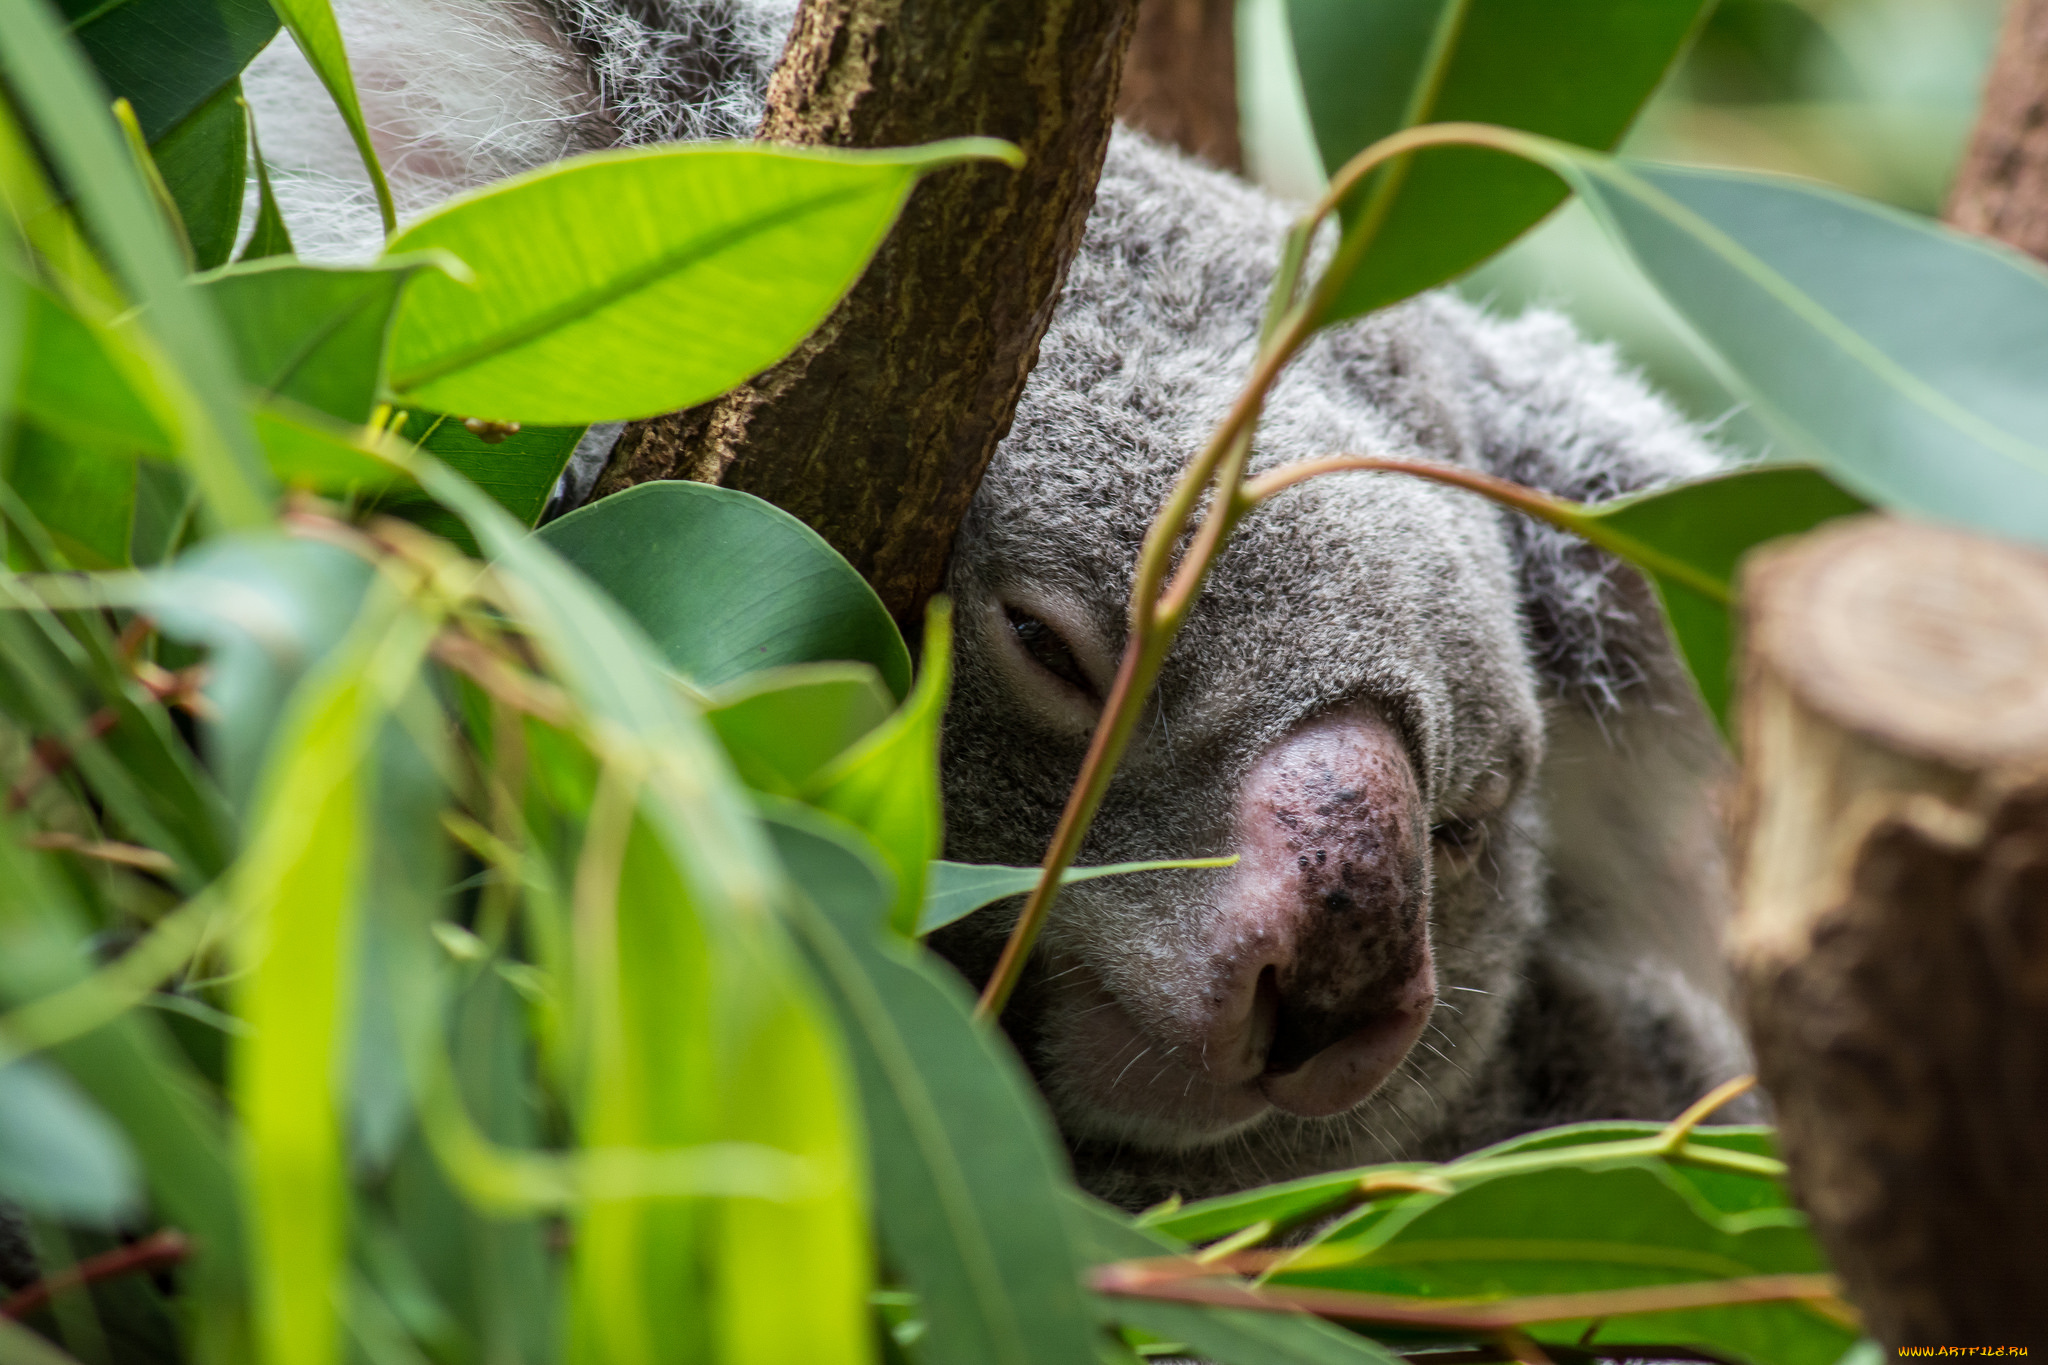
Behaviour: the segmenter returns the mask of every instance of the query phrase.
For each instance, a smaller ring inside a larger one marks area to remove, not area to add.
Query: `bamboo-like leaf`
[[[1038,882],[1040,868],[971,864],[934,860],[930,865],[923,904],[915,931],[921,937],[999,900],[1028,892]],[[1062,886],[1103,877],[1173,869],[1212,869],[1230,867],[1238,860],[1235,855],[1225,857],[1157,860],[1065,869],[1059,882]]]

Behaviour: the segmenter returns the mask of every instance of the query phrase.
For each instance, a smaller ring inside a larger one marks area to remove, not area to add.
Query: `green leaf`
[[[0,475],[35,515],[73,568],[85,570],[117,569],[127,566],[136,490],[136,463],[117,454],[56,439],[32,424],[21,425],[8,449],[0,450]]]
[[[951,646],[950,605],[942,598],[931,603],[924,634],[923,669],[909,698],[890,719],[814,775],[801,794],[803,799],[852,823],[873,841],[895,879],[895,897],[886,922],[899,934],[914,937],[924,902],[927,870],[943,846],[938,753],[939,735],[950,687]]]
[[[1679,648],[1712,714],[1725,730],[1732,678],[1733,631],[1730,610],[1738,561],[1751,549],[1771,539],[1802,533],[1826,521],[1868,510],[1868,503],[1845,492],[1818,470],[1806,466],[1768,466],[1746,469],[1586,508],[1574,528],[1598,544],[1642,566],[1653,580]]]
[[[239,227],[247,180],[248,134],[239,81],[231,81],[151,145],[153,158],[174,199],[199,269],[211,269],[226,262],[232,253]]]
[[[247,122],[250,151],[258,188],[258,211],[249,237],[238,260],[245,263],[276,256],[291,256],[295,251],[276,199],[267,164],[262,154],[253,111],[243,99],[241,105]]]
[[[243,412],[227,341],[217,320],[185,282],[184,263],[82,60],[39,0],[0,0],[0,26],[8,35],[0,50],[0,66],[41,144],[75,196],[88,226],[141,311],[140,319],[156,349],[159,378],[177,418],[180,456],[189,463],[215,517],[230,528],[268,523],[271,488],[252,429]]]
[[[1700,0],[1557,0],[1536,6],[1522,0],[1287,0],[1295,58],[1318,149],[1331,174],[1366,146],[1405,128],[1432,122],[1471,121],[1524,129],[1595,149],[1614,146],[1685,46],[1708,6]],[[1449,279],[1490,256],[1539,220],[1564,199],[1564,191],[1538,168],[1488,149],[1432,148],[1396,161],[1368,178],[1342,207],[1346,236],[1365,254],[1322,320],[1335,321],[1381,307]]]
[[[340,31],[328,0],[271,0],[271,5],[290,33],[342,116],[372,184],[387,237],[396,230],[396,217],[390,190],[365,121]]]
[[[1080,1287],[1081,1264],[1064,1225],[1061,1199],[1071,1188],[1060,1143],[1025,1071],[999,1035],[972,1019],[972,1001],[955,973],[922,950],[884,933],[880,926],[890,898],[888,875],[873,852],[843,825],[791,803],[774,803],[770,829],[783,861],[805,895],[790,908],[791,923],[839,1013],[860,1079],[883,1247],[919,1295],[927,1330],[917,1343],[919,1358],[933,1365],[1070,1365],[1095,1358],[1091,1317]]]
[[[349,423],[365,423],[373,407],[394,310],[411,273],[429,262],[396,257],[368,267],[313,266],[274,260],[231,267],[204,280],[202,288],[226,324],[243,378],[265,397],[283,396]]]
[[[16,403],[45,430],[83,445],[130,454],[172,455],[174,443],[151,403],[138,394],[133,380],[149,381],[148,367],[114,328],[86,321],[43,289],[31,288],[24,291],[27,308],[25,348]]]
[[[845,660],[870,663],[900,697],[910,691],[911,663],[903,638],[873,590],[821,537],[786,512],[748,494],[687,481],[655,481],[635,487],[553,520],[538,536],[607,592],[654,641],[669,665],[701,687],[713,687],[754,671],[787,664]]]
[[[587,428],[579,426],[526,427],[488,439],[470,430],[460,418],[435,413],[411,412],[396,432],[469,479],[524,525],[532,526],[539,518],[553,488]],[[412,497],[381,502],[377,509],[410,519],[467,547],[473,544],[459,522],[426,498]]]
[[[142,1193],[139,1171],[127,1142],[98,1109],[56,1071],[31,1057],[0,1063],[0,1194],[38,1217],[109,1227],[133,1216],[141,1209]]]
[[[59,8],[111,95],[130,99],[147,140],[154,144],[233,83],[244,67],[276,35],[279,25],[266,0],[56,0]]]
[[[887,720],[896,702],[873,666],[856,663],[792,664],[751,674],[716,691],[706,716],[743,780],[754,789],[793,798],[823,766]]]
[[[971,864],[934,860],[930,865],[924,901],[915,932],[921,937],[1001,899],[1029,892],[1039,880],[1040,868]],[[1060,880],[1061,886],[1103,877],[1163,870],[1221,868],[1235,865],[1236,855],[1226,857],[1158,860],[1065,869]]]
[[[1784,1207],[1728,1216],[1706,1204],[1661,1161],[1642,1160],[1590,1170],[1564,1166],[1484,1179],[1449,1194],[1414,1193],[1383,1201],[1389,1211],[1319,1245],[1311,1265],[1275,1271],[1268,1283],[1434,1297],[1490,1297],[1579,1292],[1759,1275],[1819,1273],[1826,1269],[1800,1214]],[[1765,1365],[1832,1365],[1855,1340],[1855,1333],[1802,1302],[1778,1302],[1606,1317],[1590,1339],[1603,1346],[1631,1343],[1684,1344]],[[1544,1323],[1528,1329],[1541,1343],[1582,1343],[1593,1322]]]
[[[591,153],[476,191],[409,226],[391,249],[447,248],[473,268],[474,285],[423,277],[406,296],[393,346],[390,383],[405,402],[497,420],[564,424],[647,417],[712,398],[783,357],[822,321],[862,272],[919,176],[963,160],[1003,156],[1006,144],[967,138],[898,152],[842,152],[736,144],[626,149]]]
[[[1187,1344],[1218,1365],[1394,1365],[1400,1358],[1360,1335],[1311,1316],[1206,1307],[1134,1298],[1098,1296],[1099,1311],[1107,1322],[1137,1327],[1164,1339]],[[1075,1240],[1092,1264],[1187,1253],[1187,1244],[1138,1226],[1113,1209],[1078,1191],[1069,1191],[1065,1207]]]
[[[2039,545],[2048,544],[2048,401],[2038,377],[2048,347],[2048,271],[2015,251],[1826,188],[1774,177],[1616,162],[1532,138],[1525,149],[1570,181],[1681,315],[1712,346],[1763,417],[1849,489],[1877,503]]]

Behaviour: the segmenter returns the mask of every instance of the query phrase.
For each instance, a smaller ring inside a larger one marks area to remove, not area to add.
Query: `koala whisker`
[[[1148,1045],[1130,1060],[1118,1074],[1111,1084],[1112,1089],[1119,1084],[1131,1068],[1140,1060],[1150,1053],[1151,1049]]]

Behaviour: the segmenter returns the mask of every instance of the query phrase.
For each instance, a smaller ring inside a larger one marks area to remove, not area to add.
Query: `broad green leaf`
[[[804,895],[791,904],[790,921],[834,1003],[857,1069],[867,1122],[881,1238],[887,1255],[919,1294],[927,1331],[917,1344],[919,1358],[933,1365],[1065,1365],[1095,1359],[1091,1318],[1081,1287],[1082,1264],[1064,1227],[1061,1200],[1070,1189],[1063,1150],[1026,1073],[998,1034],[972,1019],[972,1001],[957,976],[927,953],[888,934],[880,927],[891,897],[886,869],[846,826],[791,803],[775,803],[771,830],[783,860]]]
[[[1368,145],[1405,128],[1432,122],[1473,121],[1529,130],[1585,147],[1614,147],[1686,44],[1708,6],[1701,0],[1556,0],[1535,6],[1524,0],[1286,0],[1295,58],[1318,149],[1331,174]],[[1368,179],[1342,208],[1347,239],[1365,249],[1360,263],[1322,320],[1334,321],[1369,311],[1443,282],[1485,259],[1540,220],[1564,198],[1564,190],[1538,168],[1491,150],[1433,147],[1392,163]]]
[[[1107,1322],[1138,1327],[1163,1339],[1186,1344],[1217,1365],[1393,1365],[1400,1358],[1366,1338],[1313,1316],[1214,1308],[1134,1298],[1097,1296],[1098,1310]],[[1066,1211],[1075,1242],[1091,1264],[1186,1253],[1186,1244],[1132,1223],[1125,1215],[1076,1190],[1067,1192]]]
[[[139,1170],[126,1140],[105,1116],[54,1069],[31,1057],[0,1063],[0,1195],[36,1216],[105,1227],[133,1217],[140,1210],[142,1191]]]
[[[1561,1167],[1485,1179],[1450,1194],[1413,1193],[1389,1200],[1389,1213],[1320,1245],[1311,1265],[1279,1268],[1268,1283],[1435,1297],[1490,1297],[1577,1292],[1761,1275],[1822,1273],[1826,1268],[1799,1212],[1786,1208],[1723,1215],[1702,1200],[1661,1161],[1643,1160],[1597,1169]],[[1612,1317],[1601,1320],[1590,1340],[1609,1347],[1625,1343],[1684,1344],[1764,1365],[1831,1365],[1854,1343],[1855,1333],[1806,1303],[1778,1302]],[[1594,1322],[1545,1323],[1528,1329],[1541,1343],[1584,1343]]]
[[[274,260],[230,268],[208,277],[201,286],[228,329],[243,378],[264,397],[283,396],[352,424],[366,422],[373,407],[393,313],[408,277],[426,261],[398,258],[367,267],[313,266]]]
[[[585,431],[584,426],[526,427],[507,433],[473,433],[461,419],[443,414],[411,412],[396,432],[469,479],[518,520],[530,527],[540,518],[552,490]],[[416,495],[381,501],[377,509],[406,517],[469,548],[474,545],[460,522],[430,500]]]
[[[279,25],[266,0],[56,0],[110,95],[129,98],[147,139],[154,143],[233,83],[244,67],[277,33]]]
[[[406,475],[390,454],[397,444],[386,440],[366,441],[362,428],[342,424],[322,413],[280,399],[253,408],[252,415],[269,469],[284,485],[315,490],[332,496],[347,497],[409,486]]]
[[[365,121],[339,27],[328,0],[270,0],[277,17],[281,19],[341,114],[372,184],[387,237],[396,230],[395,210],[388,184]]]
[[[1616,162],[1551,142],[1531,138],[1518,145],[1570,181],[1682,316],[1710,344],[1762,415],[1845,487],[1880,504],[2040,545],[2048,543],[2048,396],[2038,381],[2048,357],[2048,271],[2015,251],[1825,188],[1775,177]]]
[[[169,457],[175,444],[152,403],[136,392],[135,379],[148,383],[147,364],[129,348],[124,336],[114,328],[85,320],[44,290],[26,289],[27,312],[26,351],[15,402],[46,431],[95,448]]]
[[[391,386],[408,403],[495,420],[566,424],[646,417],[710,399],[779,360],[819,324],[858,277],[920,175],[966,160],[1015,155],[1004,143],[968,138],[900,151],[845,152],[735,144],[612,150],[580,156],[466,195],[405,229],[391,249],[445,248],[476,272],[473,286],[424,276],[409,290],[399,316],[391,360]]]
[[[746,675],[714,693],[706,716],[743,780],[755,789],[794,798],[819,769],[888,719],[896,702],[873,666],[857,663],[791,664]]]
[[[176,412],[180,455],[191,466],[215,518],[230,528],[267,523],[271,488],[253,432],[243,412],[228,343],[217,319],[185,282],[182,258],[78,53],[39,0],[0,0],[0,25],[9,37],[0,47],[0,67],[28,123],[78,203],[88,227],[141,312],[140,319],[154,345],[160,381]]]
[[[895,896],[887,922],[899,935],[915,936],[924,902],[926,873],[943,846],[938,754],[940,728],[950,690],[951,645],[950,604],[936,598],[927,613],[921,674],[909,697],[893,716],[815,774],[800,793],[803,799],[852,823],[873,841],[895,880]]]
[[[35,515],[74,569],[90,570],[118,569],[127,566],[135,502],[137,463],[118,454],[53,438],[33,424],[22,424],[5,450],[0,448],[0,475]]]
[[[1721,1213],[1745,1213],[1760,1209],[1793,1207],[1783,1180],[1682,1162],[1671,1164],[1670,1173]],[[1510,1154],[1652,1137],[1663,1131],[1663,1124],[1643,1122],[1597,1121],[1561,1126],[1523,1135],[1471,1153],[1460,1159],[1464,1163],[1475,1163]],[[1778,1154],[1774,1131],[1761,1125],[1702,1126],[1691,1130],[1687,1143],[1775,1158]]]
[[[239,80],[229,82],[151,145],[153,158],[174,199],[199,269],[211,269],[225,263],[232,253],[239,227],[247,179],[248,136]]]
[[[1868,503],[1845,492],[1816,469],[1793,465],[1749,468],[1581,509],[1573,529],[1644,568],[1654,583],[1683,656],[1712,714],[1725,730],[1732,678],[1733,631],[1730,610],[1738,562],[1750,549],[1769,540],[1810,530],[1825,521],[1868,510]]]
[[[971,864],[934,860],[929,867],[924,901],[915,932],[921,937],[999,900],[1028,892],[1038,883],[1040,868]],[[1236,857],[1158,860],[1065,869],[1059,882],[1062,886],[1103,877],[1172,869],[1229,867],[1236,862]]]
[[[554,520],[540,530],[540,538],[610,594],[657,645],[668,664],[700,687],[715,687],[747,673],[787,664],[847,660],[873,664],[899,697],[910,691],[910,660],[900,633],[872,589],[821,537],[786,512],[745,493],[687,481],[656,481],[637,486]]]

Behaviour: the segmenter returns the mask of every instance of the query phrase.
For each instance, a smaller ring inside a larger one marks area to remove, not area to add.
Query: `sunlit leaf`
[[[848,660],[872,664],[900,697],[910,690],[910,660],[899,631],[871,587],[821,537],[786,512],[745,493],[687,481],[647,482],[558,518],[540,530],[540,537],[606,591],[656,643],[670,666],[701,687],[716,686],[753,671],[795,663]]]
[[[475,271],[474,285],[423,276],[408,293],[400,313],[391,359],[391,384],[405,402],[496,420],[564,424],[638,418],[688,406],[724,391],[783,357],[822,320],[861,273],[919,176],[963,160],[1004,155],[1005,144],[969,139],[899,151],[855,152],[722,144],[604,151],[581,156],[471,193],[411,225],[392,242],[393,251],[446,248]]]
[[[923,904],[915,931],[921,937],[999,900],[1028,892],[1039,880],[1040,868],[974,864],[934,860],[930,865]],[[1059,882],[1062,886],[1103,877],[1172,869],[1229,867],[1236,861],[1235,856],[1218,858],[1171,859],[1065,869]]]
[[[1612,148],[1678,56],[1708,7],[1699,0],[1555,0],[1535,6],[1523,0],[1287,0],[1294,55],[1318,149],[1330,173],[1371,143],[1404,128],[1431,122],[1473,121],[1529,130],[1587,147]],[[1475,148],[1433,148],[1388,166],[1367,181],[1342,209],[1347,237],[1370,246],[1325,320],[1361,314],[1447,280],[1491,255],[1540,220],[1564,198],[1564,190],[1538,168],[1499,153]]]
[[[753,788],[784,796],[795,796],[824,765],[888,719],[896,702],[874,667],[857,663],[792,664],[747,675],[715,692],[706,716],[742,778]]]

